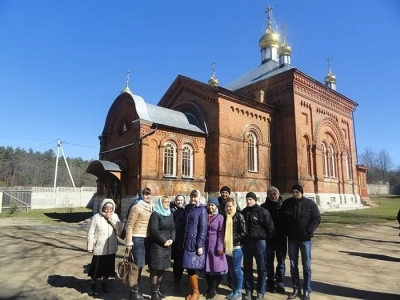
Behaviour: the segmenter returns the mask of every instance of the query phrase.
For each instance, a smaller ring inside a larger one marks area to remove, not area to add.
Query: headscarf
[[[236,202],[233,198],[229,198],[225,201],[231,201],[232,203],[232,210],[229,214],[227,211],[227,207],[225,204],[225,213],[226,217],[225,222],[225,233],[224,237],[225,253],[230,256],[232,256],[234,248],[233,243],[233,216],[235,215],[236,211]]]
[[[175,197],[174,201],[176,205],[176,201],[179,196],[182,196],[184,201],[183,206],[184,208],[186,204],[186,198],[183,194],[179,193],[178,193]]]
[[[194,190],[190,193],[192,194],[193,191],[195,191],[197,195],[197,200],[198,198],[196,205],[195,205],[196,207],[200,206],[204,206],[205,204],[205,200],[202,196],[201,198],[201,194],[199,190]]]
[[[171,213],[171,211],[168,207],[167,209],[163,207],[162,203],[162,199],[165,197],[160,197],[157,202],[156,207],[154,211],[160,215],[163,216],[169,216]]]

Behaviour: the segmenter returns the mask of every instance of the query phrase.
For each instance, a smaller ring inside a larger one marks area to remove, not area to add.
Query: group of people
[[[298,260],[300,250],[303,267],[303,279],[304,300],[310,299],[311,285],[311,239],[320,222],[320,215],[317,205],[311,200],[304,197],[302,186],[296,185],[291,189],[292,197],[283,201],[277,188],[271,186],[267,191],[267,198],[263,204],[257,205],[257,195],[252,192],[246,193],[246,207],[241,211],[235,199],[230,196],[231,192],[228,186],[221,187],[219,198],[209,198],[206,204],[199,190],[191,191],[188,202],[183,194],[176,195],[172,204],[168,196],[161,196],[154,208],[151,201],[151,189],[145,188],[142,193],[142,199],[130,208],[126,226],[126,250],[132,252],[134,262],[139,268],[138,284],[130,289],[129,300],[144,300],[139,290],[142,268],[147,264],[150,271],[151,300],[160,300],[166,296],[159,290],[165,270],[173,266],[173,273],[176,295],[181,295],[181,280],[185,268],[189,277],[190,293],[186,296],[186,300],[198,300],[200,296],[198,274],[203,274],[207,283],[207,290],[203,292],[206,299],[213,299],[224,275],[232,291],[225,297],[229,300],[238,300],[242,298],[242,289],[245,289],[245,300],[251,300],[255,288],[257,293],[257,300],[262,300],[266,291],[272,292],[285,293],[285,260],[289,248],[290,270],[294,290],[287,299],[293,299],[301,295]],[[103,292],[108,292],[107,278],[114,276],[115,256],[117,249],[116,233],[122,229],[122,224],[115,213],[115,202],[111,199],[105,199],[101,206],[100,213],[95,215],[89,228],[88,237],[88,251],[94,254],[88,275],[92,277],[90,295],[96,296],[96,278],[102,278],[101,285]],[[254,287],[253,268],[253,258],[256,262],[258,284]],[[275,256],[277,263],[276,270],[274,266]]]

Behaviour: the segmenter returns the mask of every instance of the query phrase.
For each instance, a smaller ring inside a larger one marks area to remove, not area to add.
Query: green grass
[[[19,211],[13,214],[7,213],[1,213],[0,218],[5,218],[12,217],[24,219],[33,219],[33,220],[48,224],[58,224],[61,222],[70,223],[74,223],[82,221],[92,216],[92,210],[84,207],[74,208],[72,212],[70,208],[64,208],[42,209],[33,209],[26,212]]]
[[[332,212],[327,212],[322,215],[322,219],[321,226],[324,227],[324,226],[329,227],[330,224],[375,224],[388,222],[396,220],[397,214],[400,207],[400,196],[386,195],[384,196],[375,196],[369,197],[373,202],[379,206],[375,207],[372,207],[364,209],[352,210],[348,211]]]

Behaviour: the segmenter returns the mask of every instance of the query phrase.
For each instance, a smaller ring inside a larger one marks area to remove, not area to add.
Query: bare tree
[[[380,175],[381,180],[383,183],[387,181],[387,177],[388,173],[393,166],[393,161],[388,152],[384,149],[383,149],[378,152],[378,153],[376,157],[376,161],[377,169]]]
[[[370,148],[366,147],[363,152],[359,155],[359,162],[363,165],[367,167],[368,167],[367,179],[367,183],[371,183],[376,180],[375,179],[376,161],[377,161],[375,152]]]

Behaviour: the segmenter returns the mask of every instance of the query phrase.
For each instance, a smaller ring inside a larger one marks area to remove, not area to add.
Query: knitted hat
[[[279,196],[280,194],[280,193],[278,189],[276,187],[272,186],[268,188],[267,191],[267,195],[271,192],[276,192]]]
[[[220,191],[221,194],[223,191],[229,192],[227,193],[230,194],[231,193],[231,189],[227,186],[223,186]]]
[[[291,190],[291,191],[296,190],[298,190],[302,195],[303,193],[303,187],[300,185],[294,185]]]
[[[255,193],[251,192],[250,192],[246,194],[246,199],[249,198],[251,198],[255,200],[256,201],[257,201],[257,197]]]
[[[219,207],[219,202],[217,198],[209,198],[208,200],[208,204],[213,204],[218,207]]]

